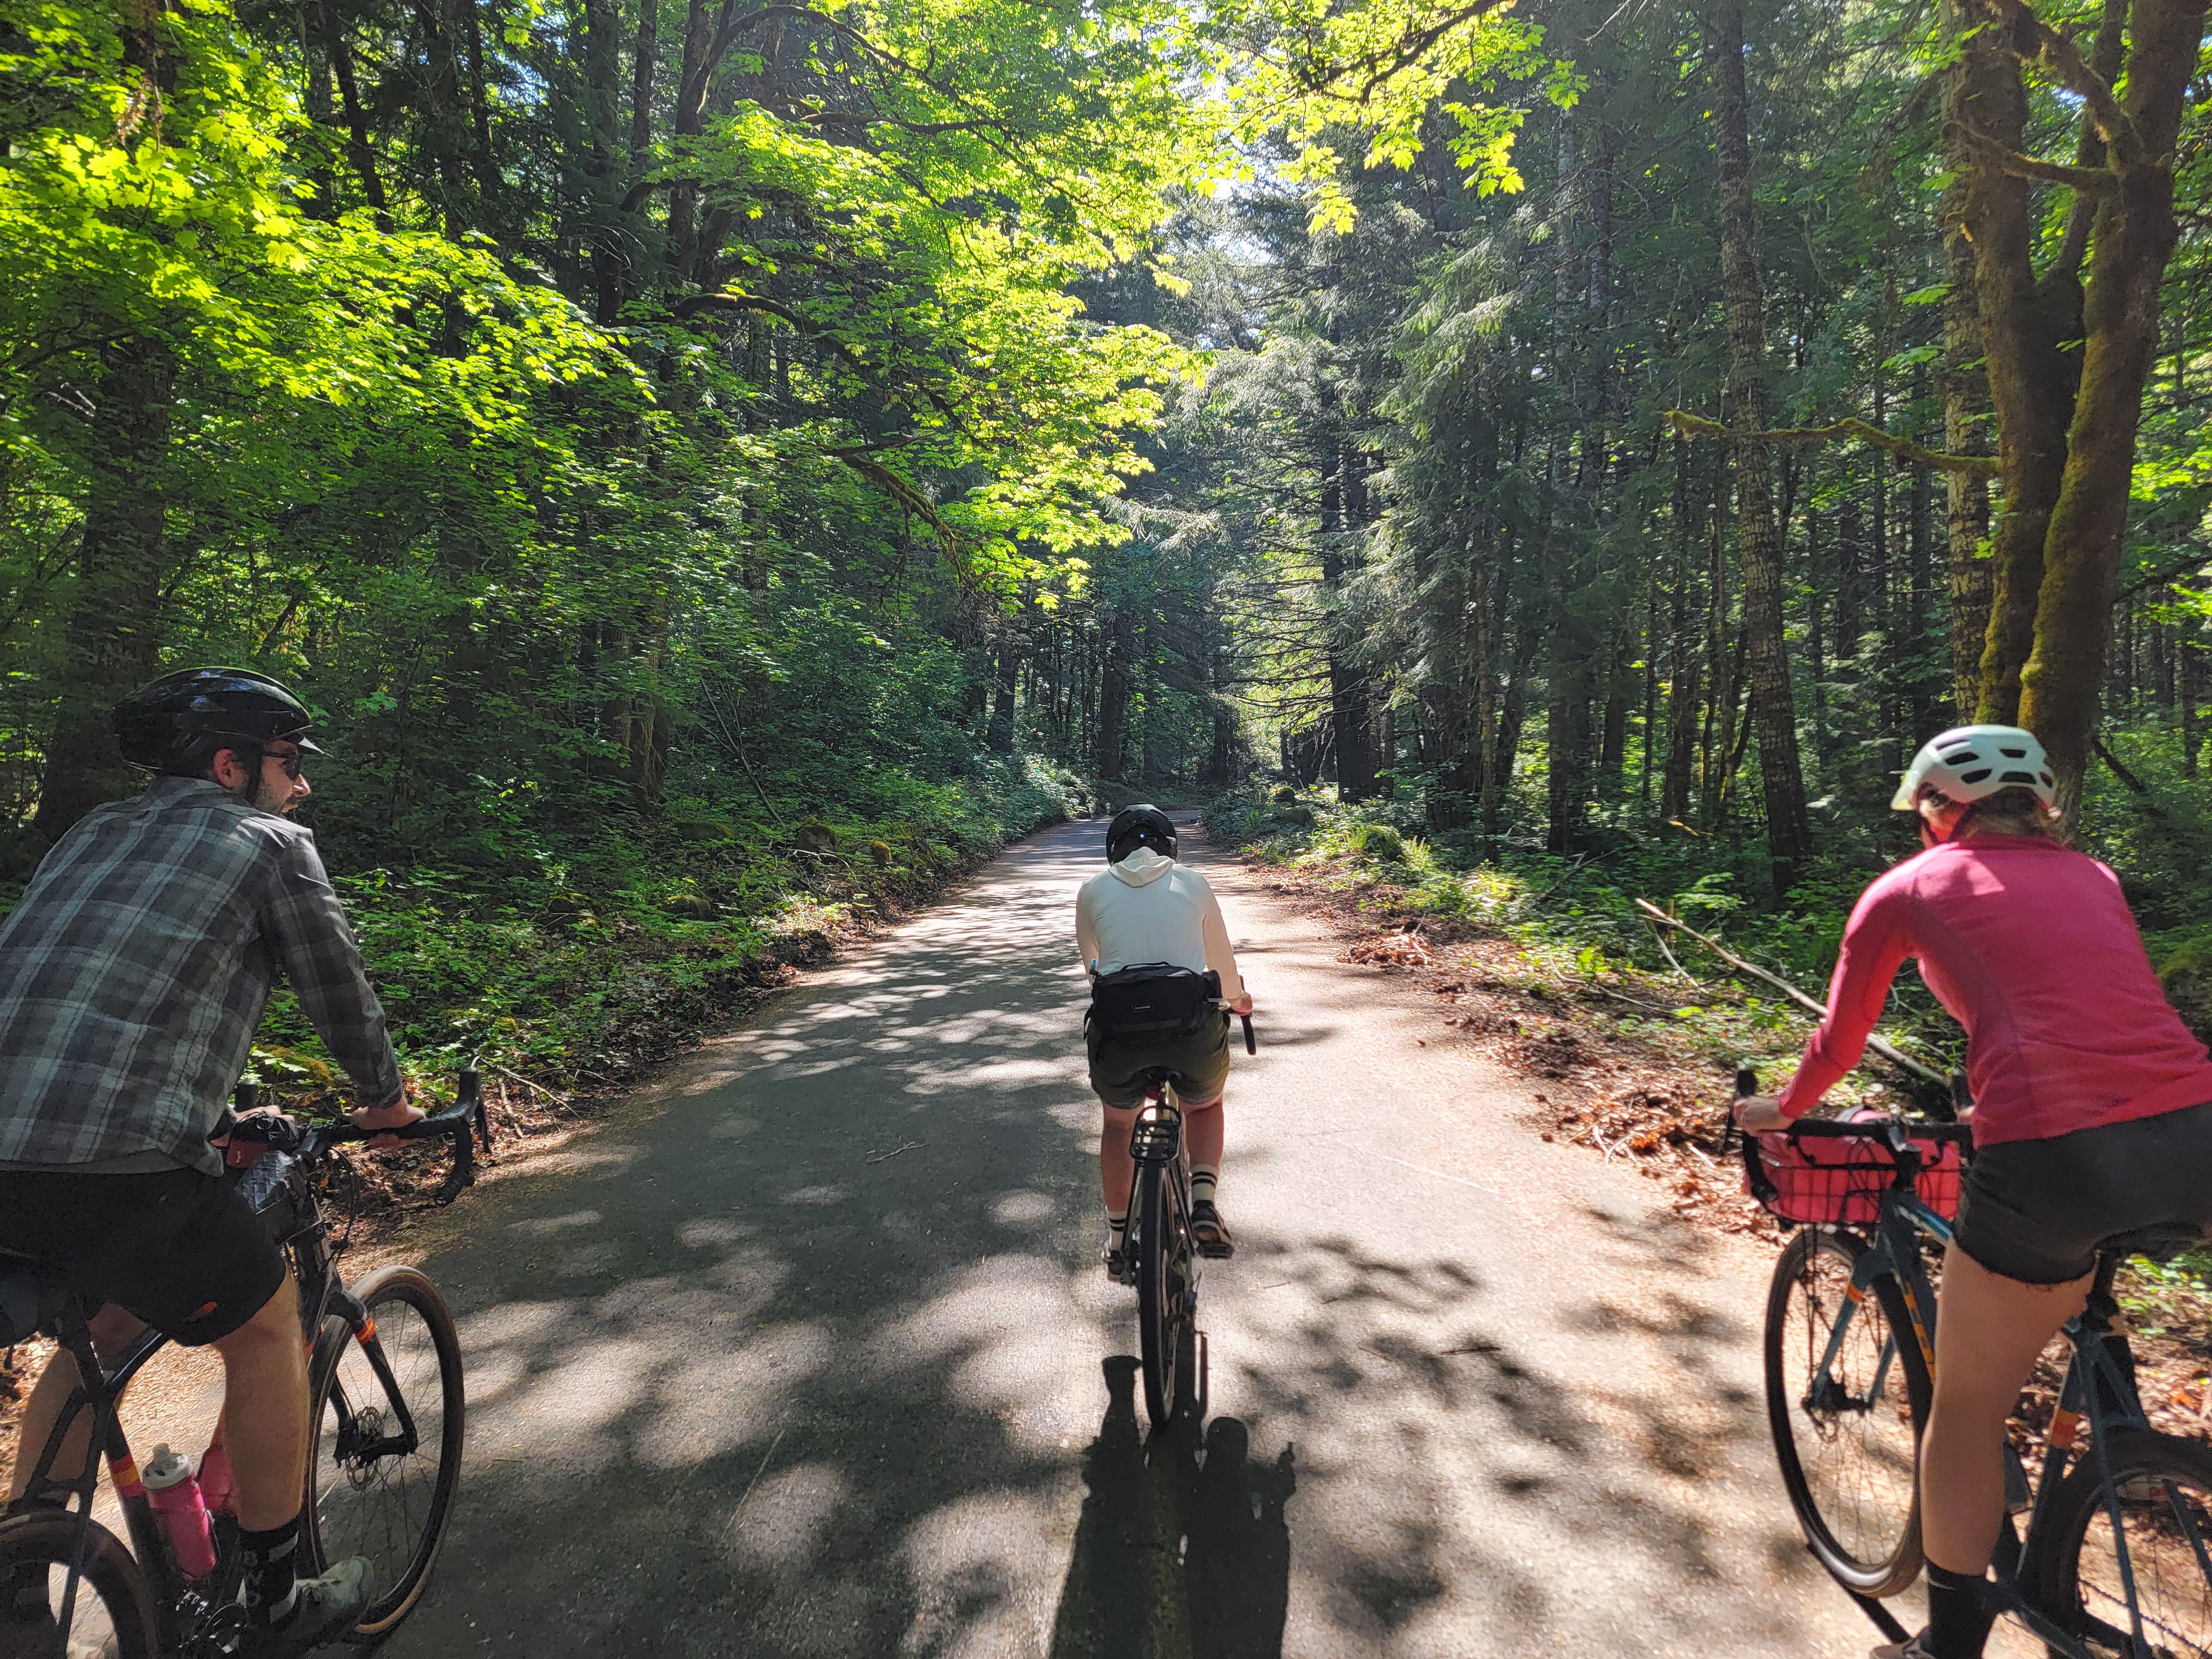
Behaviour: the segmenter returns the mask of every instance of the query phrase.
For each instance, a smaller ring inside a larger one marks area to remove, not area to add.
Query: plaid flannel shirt
[[[401,1097],[403,1085],[386,1019],[307,829],[247,805],[210,781],[161,776],[139,795],[96,808],[64,835],[0,928],[0,1164],[59,1167],[113,1164],[153,1154],[216,1174],[222,1162],[206,1140],[245,1066],[278,967],[368,1107],[388,1105]]]

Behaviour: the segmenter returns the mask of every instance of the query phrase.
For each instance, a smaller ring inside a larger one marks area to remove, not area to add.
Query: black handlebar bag
[[[1220,996],[1220,976],[1212,969],[1201,972],[1165,963],[1130,965],[1095,980],[1087,1022],[1108,1038],[1126,1044],[1145,1045],[1187,1036],[1198,1030]]]

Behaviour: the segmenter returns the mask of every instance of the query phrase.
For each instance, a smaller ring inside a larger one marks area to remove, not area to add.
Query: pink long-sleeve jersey
[[[2212,1101],[2212,1062],[2165,999],[2113,871],[2098,861],[2039,837],[1983,835],[1934,848],[1894,867],[1867,888],[1850,916],[1830,988],[1828,1012],[1779,1103],[1785,1115],[1801,1115],[1858,1060],[1904,959],[1917,957],[1924,982],[1966,1031],[1977,1145],[2044,1139]]]

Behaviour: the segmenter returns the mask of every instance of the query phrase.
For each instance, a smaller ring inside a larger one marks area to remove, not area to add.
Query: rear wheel
[[[2087,1459],[2069,1474],[2053,1499],[2041,1542],[2036,1577],[2045,1612],[2099,1659],[2136,1659],[2140,1653],[2162,1659],[2204,1659],[2212,1655],[2212,1445],[2140,1430],[2118,1430],[2106,1436],[2108,1480]],[[2139,1628],[2143,1646],[2133,1645]]]
[[[1914,1581],[1922,1563],[1917,1485],[1917,1449],[1931,1398],[1929,1376],[1900,1288],[1887,1273],[1861,1293],[1851,1288],[1852,1272],[1868,1248],[1855,1234],[1810,1226],[1797,1232],[1778,1263],[1769,1298],[1765,1332],[1765,1381],[1770,1424],[1785,1486],[1816,1558],[1844,1585],[1864,1596],[1893,1595]]]
[[[460,1348],[451,1316],[433,1282],[414,1267],[392,1267],[378,1270],[354,1288],[371,1316],[361,1336],[333,1327],[317,1352],[312,1384],[314,1432],[305,1510],[307,1544],[316,1571],[354,1554],[368,1557],[374,1565],[374,1600],[351,1635],[358,1640],[382,1637],[411,1610],[425,1589],[451,1517],[463,1446],[465,1402]]]
[[[96,1523],[61,1512],[32,1512],[0,1520],[0,1659],[154,1659],[158,1645],[153,1596],[128,1549],[113,1534]],[[82,1559],[74,1598],[68,1595],[70,1563]],[[46,1591],[42,1609],[34,1597],[38,1586]]]
[[[1195,1252],[1174,1168],[1169,1165],[1140,1166],[1138,1253],[1140,1354],[1149,1419],[1155,1431],[1165,1429],[1190,1407],[1195,1395]]]

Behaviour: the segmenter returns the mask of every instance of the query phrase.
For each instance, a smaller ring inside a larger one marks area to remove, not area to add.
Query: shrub
[[[1397,830],[1386,824],[1368,823],[1361,825],[1352,836],[1352,849],[1358,856],[1384,862],[1396,862],[1403,859],[1405,848],[1402,838]]]

